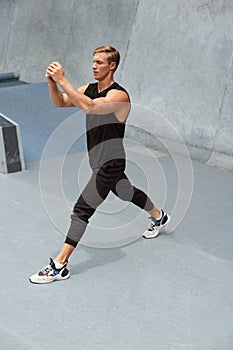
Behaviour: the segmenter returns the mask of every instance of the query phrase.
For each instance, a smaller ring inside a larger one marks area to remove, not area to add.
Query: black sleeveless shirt
[[[125,160],[125,153],[123,144],[123,140],[125,131],[125,123],[119,121],[116,117],[114,111],[113,113],[97,115],[93,114],[86,114],[86,127],[87,145],[90,165],[92,169],[98,169],[108,162],[118,159]],[[89,84],[84,93],[87,96],[92,99],[103,97],[105,97],[110,90],[115,89],[123,91],[129,96],[126,90],[117,83],[115,81],[111,86],[100,92],[98,92],[98,83]]]

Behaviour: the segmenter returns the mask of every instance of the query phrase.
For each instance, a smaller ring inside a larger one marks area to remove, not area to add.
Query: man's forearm
[[[63,77],[58,83],[62,88],[71,101],[74,105],[75,106],[84,111],[86,111],[91,108],[93,107],[94,103],[90,98],[86,96],[75,88],[66,78],[67,77]]]
[[[63,107],[64,105],[64,103],[62,93],[58,88],[56,83],[52,81],[49,80],[48,82],[50,98],[55,107]]]

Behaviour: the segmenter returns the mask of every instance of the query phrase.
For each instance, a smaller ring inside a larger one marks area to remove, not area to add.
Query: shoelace
[[[151,222],[150,227],[149,225],[148,231],[153,231],[156,226],[154,222]]]
[[[162,217],[158,220],[154,221],[156,220],[151,217],[149,219],[153,220],[152,221],[148,229],[148,231],[153,231],[155,227],[159,227],[161,223],[164,216],[163,214]]]
[[[49,265],[45,266],[41,271],[43,274],[47,274],[48,272],[52,271],[52,267]]]

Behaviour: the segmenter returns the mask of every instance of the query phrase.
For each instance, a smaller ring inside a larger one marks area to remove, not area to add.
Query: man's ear
[[[116,68],[116,62],[111,62],[110,65],[110,70],[113,70],[113,72]]]

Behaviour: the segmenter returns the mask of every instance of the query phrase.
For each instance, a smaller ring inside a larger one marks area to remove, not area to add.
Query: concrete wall
[[[133,0],[118,0],[114,2],[110,0],[105,1],[99,0],[0,0],[0,22],[1,28],[0,47],[1,53],[0,72],[11,71],[20,71],[22,80],[33,83],[44,81],[45,70],[50,62],[57,60],[61,62],[66,69],[70,79],[76,84],[83,84],[92,78],[91,69],[93,49],[106,43],[110,43],[118,48],[124,57],[125,56],[129,39],[136,14],[137,2]]]
[[[128,122],[138,127],[129,126],[128,135],[143,141],[152,146],[161,147],[161,142],[166,146],[166,140],[179,141],[176,134],[181,136],[193,157],[214,165],[218,165],[233,170],[233,92],[232,85],[233,11],[233,4],[232,0],[102,0],[4,0],[0,0],[0,22],[1,28],[0,47],[1,53],[0,72],[13,71],[20,71],[21,79],[31,82],[43,82],[46,66],[53,60],[59,60],[64,65],[69,79],[77,86],[92,79],[90,68],[92,61],[92,49],[106,42],[120,49],[122,60],[116,77],[129,91],[134,104],[139,106]],[[172,125],[175,133],[171,131],[168,125]]]
[[[233,170],[233,136],[232,83],[233,22],[233,0],[214,0],[210,1],[184,0],[163,0],[159,1],[147,0],[140,0],[138,9],[132,33],[122,76],[125,82],[129,81],[132,94],[138,103],[159,112],[161,116],[173,124],[188,146],[193,156],[202,160],[220,164],[217,155],[219,153],[225,153],[224,163],[229,162]],[[152,130],[157,130],[157,118],[152,114],[147,117]],[[165,125],[164,129],[160,127],[159,134],[166,138],[172,138]]]

